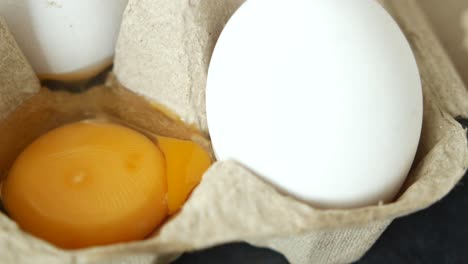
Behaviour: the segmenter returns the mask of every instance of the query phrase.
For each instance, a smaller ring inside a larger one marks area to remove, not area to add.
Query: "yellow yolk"
[[[40,137],[25,149],[15,161],[3,186],[2,194],[5,207],[8,212],[21,228],[60,247],[67,248],[76,248],[143,239],[153,231],[167,216],[166,196],[167,192],[166,169],[164,156],[151,140],[136,131],[118,125],[94,122],[78,122],[55,129]]]
[[[190,141],[181,140],[172,138],[157,136],[158,145],[164,154],[166,161],[166,166],[168,186],[168,202],[169,214],[173,214],[179,210],[195,186],[197,186],[200,181],[203,174],[208,168],[211,165],[212,161],[208,153],[198,145]]]
[[[71,249],[92,246],[143,239],[153,231],[169,214],[173,214],[179,210],[193,189],[200,181],[203,174],[212,163],[210,155],[198,145],[189,141],[157,136],[157,145],[144,135],[126,127],[114,124],[98,122],[77,122],[53,130],[40,137],[25,149],[14,163],[7,178],[3,183],[2,196],[5,208],[21,228],[60,247]]]

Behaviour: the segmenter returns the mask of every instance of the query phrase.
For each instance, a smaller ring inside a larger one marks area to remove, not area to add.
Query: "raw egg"
[[[115,46],[121,22],[123,12],[129,0],[77,0],[1,0],[0,5],[0,16],[6,19],[9,28],[27,58],[38,75],[44,79],[77,80],[91,77],[111,64]]]
[[[418,144],[422,122],[422,90],[417,65],[408,41],[392,17],[374,0],[343,1],[339,0],[256,0],[246,2],[232,17],[221,34],[214,51],[209,69],[206,96],[208,125],[215,154],[219,160],[236,160],[279,189],[314,206],[324,208],[349,208],[366,206],[391,201],[399,190],[412,164]]]
[[[198,145],[192,142],[171,138],[158,136],[157,138],[159,147],[164,154],[166,162],[166,169],[168,177],[168,204],[169,214],[173,214],[178,211],[191,191],[201,180],[202,175],[208,168],[212,162],[210,155],[202,148]]]
[[[193,142],[160,137],[160,148],[153,140],[138,132],[126,127],[109,123],[85,121],[66,125],[55,129],[38,138],[21,153],[14,163],[3,185],[2,196],[6,210],[21,228],[60,247],[67,248],[77,248],[143,239],[156,229],[168,215],[169,209],[173,214],[180,208],[191,191],[199,182],[203,173],[212,164],[208,153]]]

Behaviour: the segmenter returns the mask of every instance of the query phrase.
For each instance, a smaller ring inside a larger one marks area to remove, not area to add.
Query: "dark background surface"
[[[444,264],[459,264],[468,263],[468,172],[462,180],[448,196],[428,209],[406,217],[395,220],[371,249],[357,264],[368,264],[381,263],[398,264],[402,263],[421,264],[431,263]],[[250,264],[287,264],[287,260],[280,254],[267,249],[256,248],[244,243],[238,243],[221,246],[196,253],[185,254],[172,264],[237,264],[241,263]],[[467,119],[460,122],[467,128],[468,124]]]

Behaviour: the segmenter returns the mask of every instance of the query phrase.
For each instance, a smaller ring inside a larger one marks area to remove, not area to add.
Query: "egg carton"
[[[411,0],[389,1],[380,1],[399,24],[409,41],[418,63],[423,84],[424,104],[424,118],[421,140],[413,167],[400,193],[394,202],[350,210],[324,210],[314,208],[279,192],[234,161],[219,161],[209,169],[180,212],[165,223],[155,234],[142,241],[76,250],[62,250],[24,232],[7,216],[0,214],[0,263],[125,263],[134,264],[147,263],[158,264],[169,263],[184,252],[194,251],[229,242],[244,241],[256,246],[274,249],[281,253],[292,263],[348,263],[360,259],[394,219],[424,209],[444,197],[462,177],[468,165],[468,153],[466,133],[454,117],[468,118],[468,94],[447,55],[434,35],[417,2]],[[3,172],[11,161],[11,153],[17,153],[37,135],[65,121],[82,118],[94,110],[105,110],[117,117],[159,133],[170,133],[166,127],[157,126],[158,122],[168,122],[161,116],[155,116],[141,105],[137,95],[171,109],[186,122],[192,124],[207,135],[204,95],[207,69],[215,42],[226,22],[244,0],[195,0],[185,1],[163,0],[130,0],[125,12],[116,51],[114,74],[104,86],[97,87],[80,94],[71,94],[43,89],[4,23],[0,18],[0,168]]]

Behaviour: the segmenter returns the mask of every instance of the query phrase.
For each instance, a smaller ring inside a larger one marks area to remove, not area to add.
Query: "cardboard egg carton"
[[[458,70],[458,72],[465,83],[468,83],[468,2],[463,0],[440,1],[436,0],[417,0],[426,14],[427,18],[436,34],[441,40],[443,47],[445,47],[451,59]]]
[[[180,212],[171,218],[146,240],[70,251],[59,249],[24,232],[4,214],[0,214],[0,263],[78,263],[83,264],[100,263],[160,264],[169,263],[183,253],[235,241],[245,241],[253,245],[279,250],[291,263],[348,263],[361,258],[394,219],[428,207],[446,195],[462,177],[468,165],[468,153],[466,131],[455,121],[455,117],[468,118],[468,93],[416,2],[411,0],[391,1],[380,1],[399,24],[411,44],[418,63],[423,84],[424,102],[424,117],[421,141],[412,171],[394,202],[350,210],[324,210],[314,208],[279,192],[234,161],[219,161],[209,169]],[[195,0],[185,1],[163,0],[130,0],[124,16],[116,51],[114,74],[107,83],[79,94],[52,91],[42,88],[8,30],[5,22],[0,19],[0,171],[5,172],[12,161],[12,157],[38,135],[62,123],[87,117],[96,112],[102,112],[153,132],[197,140],[206,143],[207,130],[205,110],[204,91],[209,60],[217,38],[228,19],[244,0]],[[202,134],[195,134],[179,123],[173,122],[160,112],[145,105],[147,100],[175,113],[183,121],[200,130]]]

